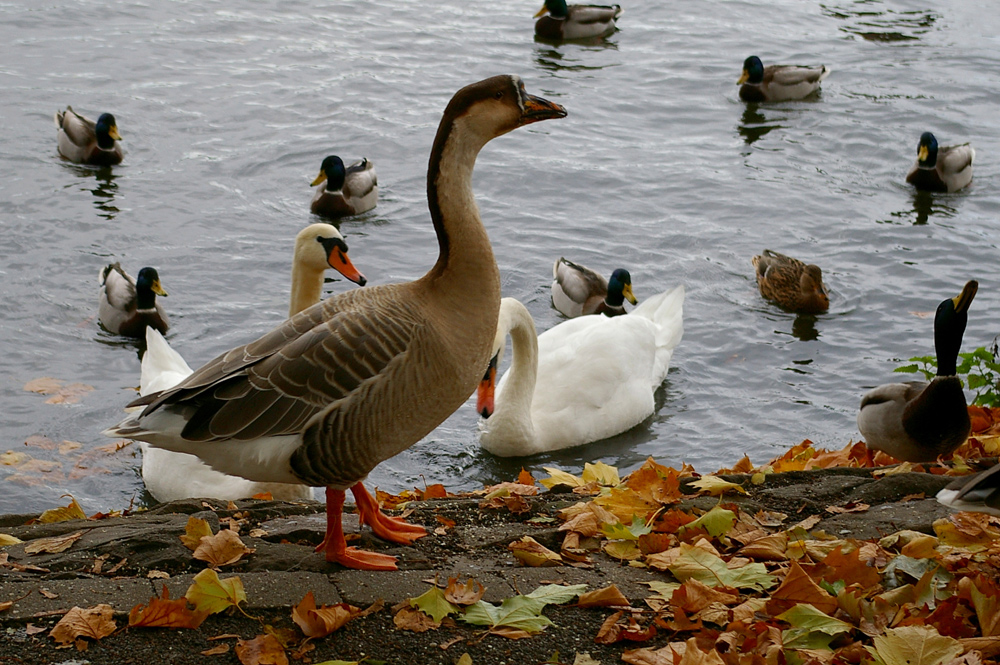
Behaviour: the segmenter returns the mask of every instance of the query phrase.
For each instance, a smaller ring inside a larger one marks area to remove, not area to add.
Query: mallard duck
[[[311,202],[311,211],[315,214],[333,218],[360,214],[376,207],[378,197],[377,178],[373,163],[364,158],[346,168],[340,156],[330,155],[323,160],[319,174],[310,185],[315,186],[326,183],[325,187],[317,189]]]
[[[567,5],[566,0],[545,0],[544,6],[536,14],[535,35],[544,39],[561,41],[562,40],[583,39],[603,36],[614,31],[616,27],[615,20],[624,12],[619,5],[591,5],[579,4]]]
[[[626,317],[585,316],[565,321],[536,337],[535,326],[526,308],[514,298],[503,298],[493,350],[494,354],[478,392],[477,411],[487,419],[481,423],[480,443],[485,450],[501,457],[522,456],[557,450],[607,438],[632,428],[654,413],[654,393],[666,377],[672,355],[683,334],[683,285],[647,299]],[[513,358],[510,369],[493,391],[496,370],[508,333],[511,337]]]
[[[878,386],[864,395],[857,420],[859,429],[869,448],[882,451],[900,460],[914,462],[930,462],[955,450],[966,440],[972,428],[961,381],[956,375],[957,359],[967,322],[967,312],[978,288],[977,281],[969,281],[958,296],[942,301],[937,309],[934,322],[934,339],[937,358],[937,376],[930,382],[895,383]]]
[[[427,180],[428,202],[439,245],[439,259],[425,276],[413,282],[380,285],[337,294],[303,311],[260,339],[222,354],[170,390],[139,398],[130,406],[146,406],[106,432],[111,435],[138,439],[169,450],[196,455],[217,471],[257,481],[326,486],[327,534],[321,546],[328,561],[374,571],[395,569],[395,557],[346,547],[341,521],[346,488],[354,493],[361,521],[381,537],[405,545],[426,534],[425,529],[383,515],[361,482],[377,464],[398,454],[431,432],[473,394],[489,360],[496,330],[500,297],[499,271],[475,202],[471,179],[477,154],[488,141],[529,123],[567,115],[561,106],[527,94],[519,76],[499,75],[459,89],[445,109],[430,155]]]
[[[65,112],[56,112],[54,119],[57,129],[57,144],[59,153],[68,160],[76,163],[103,166],[119,164],[123,158],[123,152],[117,141],[121,140],[114,116],[109,113],[103,113],[95,122],[75,112],[68,105]]]
[[[772,102],[803,99],[819,89],[821,82],[829,75],[830,70],[824,66],[771,65],[764,67],[759,57],[751,56],[744,61],[742,75],[738,81],[740,98],[748,102]]]
[[[157,271],[151,267],[142,267],[136,280],[123,270],[118,262],[103,267],[99,277],[100,288],[98,318],[100,324],[109,332],[125,336],[140,338],[144,337],[146,326],[153,327],[164,334],[169,327],[168,317],[160,303],[155,300],[157,295],[165,297],[169,294],[161,287]]]
[[[583,315],[600,314],[611,317],[625,314],[624,302],[625,298],[634,305],[637,301],[632,291],[630,273],[624,269],[616,269],[609,280],[587,267],[560,258],[555,263],[553,269],[552,300],[556,309],[564,315],[571,318]]]
[[[805,264],[801,261],[770,250],[765,249],[762,254],[752,257],[752,263],[756,272],[756,279],[761,295],[765,298],[775,302],[785,309],[798,312],[815,314],[826,312],[829,307],[828,291],[823,283],[821,269],[813,264]]]
[[[287,501],[312,499],[312,487],[299,484],[254,482],[237,476],[226,475],[212,469],[195,456],[157,448],[143,442],[141,446],[143,452],[141,472],[146,488],[157,501],[165,502],[186,498],[213,498],[223,500],[235,500],[269,492],[274,499]],[[290,317],[320,301],[326,268],[334,268],[348,279],[362,286],[367,282],[349,259],[345,240],[334,226],[320,223],[311,225],[300,232],[296,239],[291,272]],[[156,329],[147,326],[146,333],[147,346],[141,362],[140,394],[144,396],[172,388],[190,375],[192,370],[181,355],[173,349]]]
[[[918,143],[918,158],[906,177],[906,181],[920,190],[935,192],[955,192],[970,184],[973,177],[973,163],[976,153],[969,143],[947,146],[939,146],[935,137],[931,132],[923,132]]]
[[[1000,516],[1000,463],[995,465],[981,472],[967,476],[958,477],[943,489],[939,491],[936,498],[942,504],[956,511],[971,511],[988,513],[993,515]]]

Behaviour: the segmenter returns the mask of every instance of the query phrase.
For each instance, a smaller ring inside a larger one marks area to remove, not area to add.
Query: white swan
[[[141,442],[142,454],[141,472],[147,490],[159,503],[192,497],[234,500],[269,492],[274,499],[288,501],[313,499],[313,490],[309,485],[257,482],[215,471],[194,455],[172,452]],[[314,224],[300,231],[296,239],[293,262],[289,317],[320,301],[326,267],[333,267],[349,279],[363,285],[366,280],[354,267],[347,256],[347,246],[338,230],[329,224]],[[160,332],[150,326],[146,328],[147,347],[141,362],[140,395],[144,396],[174,387],[190,375],[193,371],[181,355],[170,346]]]
[[[565,448],[607,438],[630,429],[654,413],[654,393],[666,377],[673,351],[682,338],[684,287],[680,286],[649,298],[628,315],[616,317],[590,316],[565,321],[536,337],[534,323],[526,308],[516,299],[503,298],[491,366],[480,388],[477,410],[488,418],[481,423],[480,443],[484,449],[498,456],[523,456]],[[512,340],[512,365],[497,386],[495,398],[491,395],[495,370],[509,333]]]

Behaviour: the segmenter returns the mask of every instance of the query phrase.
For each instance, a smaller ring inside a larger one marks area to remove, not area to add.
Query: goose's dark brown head
[[[456,92],[446,109],[441,125],[452,124],[462,127],[463,131],[476,137],[484,143],[524,125],[548,119],[565,117],[568,113],[562,106],[539,97],[528,94],[520,77],[513,75],[499,75],[468,85]]]

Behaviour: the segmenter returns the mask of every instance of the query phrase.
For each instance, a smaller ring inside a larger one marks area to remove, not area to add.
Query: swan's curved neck
[[[501,311],[500,330],[506,330],[504,337],[509,333],[512,341],[512,360],[501,391],[497,395],[494,412],[487,426],[496,433],[496,440],[491,450],[497,454],[505,454],[499,447],[510,447],[506,454],[524,455],[535,452],[535,433],[531,410],[537,378],[538,350],[538,340],[533,320],[522,304],[510,307],[504,306]]]
[[[291,280],[291,287],[289,317],[290,317],[320,301],[322,296],[322,288],[324,283],[325,269],[317,269],[308,265],[296,256],[293,262]]]

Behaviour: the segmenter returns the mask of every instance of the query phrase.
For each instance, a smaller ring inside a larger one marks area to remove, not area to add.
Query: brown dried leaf
[[[288,665],[288,660],[283,647],[273,635],[268,634],[258,636],[252,640],[246,640],[239,639],[235,648],[235,653],[243,665]]]
[[[870,509],[870,505],[865,503],[852,501],[842,506],[830,506],[826,508],[827,512],[835,514],[855,513],[860,512],[865,512]]]
[[[463,584],[458,584],[458,577],[449,578],[448,584],[444,592],[444,597],[447,601],[457,605],[471,605],[479,601],[483,596],[486,588],[480,583],[471,577]]]
[[[507,548],[524,565],[532,567],[546,567],[559,566],[563,564],[560,555],[545,547],[529,536],[524,536],[519,540],[509,544]]]
[[[55,625],[50,633],[51,637],[61,644],[66,645],[72,644],[79,638],[84,637],[99,640],[113,633],[116,629],[116,624],[113,618],[113,610],[111,606],[106,604],[100,604],[91,608],[74,607]]]
[[[578,601],[579,607],[599,607],[630,606],[630,602],[613,583],[601,589],[580,594]]]
[[[70,505],[45,511],[35,520],[39,523],[53,523],[78,519],[85,519],[87,517],[82,508],[74,498],[70,496],[71,500]]]
[[[46,538],[41,538],[30,541],[24,548],[25,554],[52,553],[57,553],[62,552],[68,549],[78,540],[82,537],[84,532],[80,531],[69,535]]]
[[[831,615],[838,609],[837,599],[833,597],[815,582],[809,576],[798,563],[793,561],[789,570],[781,585],[774,591],[767,605],[767,611],[775,617],[799,603],[808,604],[825,613]]]
[[[442,625],[428,615],[417,609],[406,605],[399,610],[394,617],[394,625],[400,629],[419,633],[438,628]]]
[[[245,555],[254,551],[246,546],[239,537],[237,533],[228,529],[223,529],[213,536],[203,536],[193,554],[193,558],[205,561],[213,568],[232,564],[238,561]]]
[[[206,650],[200,652],[200,654],[205,656],[220,655],[228,652],[230,648],[228,644],[223,643],[216,646]]]
[[[147,606],[137,605],[129,612],[129,627],[140,627],[187,628],[192,629],[198,628],[210,613],[206,611],[196,611],[188,608],[186,599],[170,600],[168,587],[164,584],[160,598],[153,597]]]
[[[6,611],[12,607],[14,603],[14,601],[3,601],[1,602],[0,603],[0,612]]]
[[[337,630],[358,614],[359,609],[346,603],[329,606],[316,606],[313,593],[309,591],[300,603],[292,609],[292,618],[306,636],[312,638],[321,638]]]
[[[193,551],[197,549],[202,537],[211,536],[212,532],[211,527],[207,521],[203,519],[192,516],[190,516],[185,528],[185,534],[180,536],[182,543],[189,549]]]

